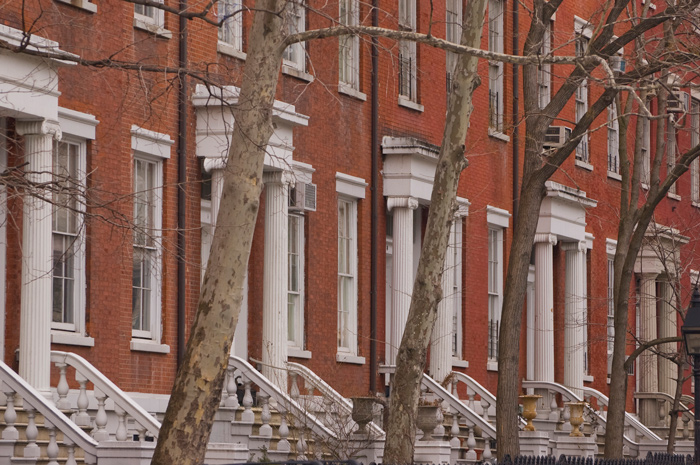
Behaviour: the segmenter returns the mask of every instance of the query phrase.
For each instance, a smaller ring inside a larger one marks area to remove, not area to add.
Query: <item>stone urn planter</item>
[[[536,402],[543,397],[539,395],[522,395],[518,397],[522,401],[523,409],[523,417],[526,419],[527,423],[523,430],[528,431],[536,431],[532,421],[537,416],[536,407]]]
[[[572,427],[572,430],[569,436],[572,437],[584,437],[583,433],[579,430],[583,422],[583,410],[586,403],[584,402],[569,402],[564,404],[569,407],[570,413],[570,423]]]
[[[434,431],[438,424],[438,410],[440,407],[436,405],[419,405],[418,407],[416,423],[419,429],[423,431],[422,441],[427,441],[431,440]]]
[[[352,407],[352,419],[357,423],[358,427],[354,434],[360,434],[364,435],[368,434],[367,425],[372,419],[373,407],[375,400],[371,397],[355,397],[351,398],[353,406]]]

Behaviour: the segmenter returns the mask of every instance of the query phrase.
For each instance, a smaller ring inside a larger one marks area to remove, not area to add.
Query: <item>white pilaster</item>
[[[50,336],[52,316],[52,207],[50,203],[27,194],[23,200],[22,273],[20,332],[20,353],[19,374],[37,390],[48,394],[50,388]],[[24,147],[27,176],[28,180],[35,183],[51,183],[53,139],[60,140],[61,132],[58,123],[46,121],[18,121],[17,126],[18,135],[24,136]],[[51,195],[47,192],[39,192],[38,195]]]
[[[387,356],[388,364],[396,364],[396,357],[405,326],[410,306],[414,279],[413,272],[413,212],[418,206],[417,200],[410,197],[389,197],[387,202],[388,209],[393,212],[393,258],[392,281],[392,309],[390,350]]]
[[[640,317],[639,337],[642,342],[653,340],[657,338],[656,283],[657,274],[644,273],[640,275],[639,307]],[[646,351],[639,356],[638,370],[639,386],[641,392],[658,392],[658,363],[657,356],[649,351]],[[658,407],[655,400],[646,400],[642,399],[639,404],[640,408],[639,416],[643,424],[654,425],[658,422]]]
[[[557,236],[550,234],[535,234],[535,338],[534,376],[536,380],[554,382],[554,345],[553,322],[553,247],[557,242]]]
[[[224,173],[224,169],[211,169],[211,187],[212,191],[211,196],[211,233],[214,235],[217,222],[218,213],[220,205],[223,186]]]
[[[587,247],[585,241],[562,244],[562,249],[566,251],[565,302],[565,322],[564,345],[565,356],[564,369],[564,384],[578,394],[582,396],[583,380],[585,365],[585,334],[587,322],[585,321],[586,315],[586,291],[585,287],[586,279],[586,253]]]
[[[284,393],[287,389],[287,376],[285,366],[287,359],[287,315],[288,273],[287,265],[288,257],[288,208],[289,186],[292,177],[289,172],[264,172],[265,190],[266,194],[265,213],[263,305],[263,337],[262,358],[263,362],[262,373],[276,384]]]
[[[662,295],[661,295],[658,324],[659,338],[674,337],[678,336],[677,327],[676,298],[673,285],[674,281],[672,276],[661,282]],[[662,355],[658,355],[658,373],[659,391],[675,396],[676,382],[678,376],[677,369],[677,365],[662,354],[669,356],[677,352],[678,347],[677,343],[667,343],[661,345],[659,349]]]

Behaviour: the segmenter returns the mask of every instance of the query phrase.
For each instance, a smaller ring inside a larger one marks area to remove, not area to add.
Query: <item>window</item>
[[[489,128],[497,132],[503,132],[503,78],[504,66],[503,62],[489,61]],[[488,7],[489,52],[504,53],[504,39],[503,35],[504,27],[504,17],[503,0],[489,0]]]
[[[497,360],[498,356],[499,330],[503,289],[503,229],[499,228],[489,227],[488,232],[488,321],[488,358],[492,360]]]
[[[616,104],[612,103],[608,108],[607,137],[608,135],[608,173],[620,174],[619,145],[619,123],[617,113]]]
[[[450,274],[453,279],[451,302],[453,306],[452,321],[452,354],[454,359],[462,360],[462,261],[462,225],[463,221],[461,217],[456,217],[451,229],[450,240],[450,245],[447,252],[453,254],[454,272]]]
[[[138,4],[134,4],[134,26],[138,28],[147,30],[156,33],[164,32],[165,23],[164,20],[164,11],[161,9],[153,6],[149,6]],[[162,3],[162,0],[154,0],[160,3]]]
[[[286,29],[289,35],[305,31],[306,27],[305,20],[305,4],[294,2],[288,2],[285,13]],[[305,72],[306,66],[305,48],[304,43],[300,42],[291,45],[286,48],[283,54],[284,64],[290,67]]]
[[[131,349],[165,353],[169,352],[169,347],[160,344],[161,334],[161,261],[162,251],[161,240],[163,203],[162,196],[163,170],[163,160],[169,158],[173,142],[169,136],[132,126],[133,172],[133,257],[132,284],[132,334]]]
[[[359,37],[356,35],[348,35],[339,37],[339,81],[353,89],[359,90]],[[340,0],[339,13],[339,23],[348,26],[355,26],[359,25],[359,0]]]
[[[446,5],[446,40],[450,42],[459,44],[461,42],[462,24],[462,0],[447,0]],[[451,93],[453,79],[453,75],[456,65],[458,55],[448,51],[446,54],[446,82],[447,94]]]
[[[691,113],[690,117],[691,121],[691,147],[696,147],[700,142],[700,101],[696,99],[692,99],[691,104]],[[691,164],[690,170],[691,194],[691,201],[695,203],[700,203],[700,161],[696,158]]]
[[[647,117],[642,117],[642,128],[641,147],[642,167],[641,180],[644,185],[648,185],[650,181],[650,119]],[[650,108],[648,101],[647,103],[647,108]]]
[[[538,100],[540,109],[544,109],[549,104],[551,96],[551,64],[547,63],[541,63],[538,67]],[[551,40],[552,22],[551,21],[546,26],[540,50],[540,55],[543,57],[548,57],[551,53]]]
[[[223,22],[219,29],[219,41],[223,42],[233,47],[237,51],[243,51],[243,40],[242,13],[241,14],[242,5],[241,0],[218,0],[218,20]]]
[[[290,213],[288,217],[288,331],[288,342],[290,346],[300,349],[304,349],[304,216],[299,214]]]
[[[673,114],[669,119],[666,126],[667,128],[667,175],[669,175],[676,164],[678,147],[677,146],[677,133]],[[675,183],[670,186],[667,194],[672,197],[677,195]]]
[[[588,111],[588,84],[587,79],[583,79],[576,91],[575,98],[575,120],[577,124]],[[581,138],[576,148],[576,160],[586,163],[590,162],[588,140],[588,134],[586,133]],[[589,39],[579,34],[575,43],[576,51],[576,56],[581,57],[585,55],[588,45]]]
[[[84,311],[84,237],[81,212],[82,206],[78,200],[81,188],[81,180],[85,171],[85,144],[68,140],[53,143],[53,173],[56,189],[53,194],[52,233],[53,265],[52,300],[52,329],[80,332]]]
[[[399,41],[399,95],[413,102],[417,102],[417,54],[416,43],[413,41]],[[416,32],[416,0],[399,0],[399,30],[403,31],[412,32]]]
[[[357,203],[353,200],[341,197],[338,201],[338,312],[337,345],[339,351],[347,352],[353,355],[357,355],[357,270],[356,209]]]
[[[614,322],[614,259],[616,246],[616,242],[608,239],[606,242],[607,256],[607,277],[608,281],[607,288],[607,371],[608,379],[611,375],[615,333]]]

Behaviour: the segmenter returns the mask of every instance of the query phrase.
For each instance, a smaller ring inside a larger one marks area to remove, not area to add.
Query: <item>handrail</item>
[[[353,406],[351,402],[340,394],[308,367],[298,363],[288,361],[287,365],[289,373],[294,373],[300,375],[304,378],[305,382],[309,382],[313,387],[321,393],[324,398],[328,398],[346,414],[351,415]],[[378,437],[384,437],[385,433],[380,427],[373,422],[369,422],[368,426],[374,435]]]
[[[67,438],[84,451],[85,455],[91,459],[87,463],[95,463],[97,455],[97,449],[98,443],[75,424],[40,393],[37,391],[8,366],[4,362],[0,361],[0,378],[8,387],[21,396],[24,402],[30,405],[36,410]]]
[[[496,428],[485,420],[472,409],[465,405],[461,400],[456,397],[431,377],[423,373],[421,384],[445,402],[446,400],[452,409],[453,407],[465,420],[473,422],[472,424],[481,428],[483,436],[496,440]],[[380,368],[380,373],[394,373],[396,368],[394,365],[382,365]]]
[[[108,396],[115,404],[129,415],[139,424],[144,427],[155,438],[157,438],[161,425],[157,420],[96,368],[81,356],[73,353],[51,350],[51,363],[64,363],[75,368],[80,374],[86,378],[98,389]]]
[[[625,422],[643,436],[652,440],[662,440],[660,437],[627,412],[625,410]],[[592,396],[596,398],[598,402],[607,407],[609,403],[608,397],[601,393],[601,392],[589,387],[583,387],[584,395]]]
[[[451,374],[455,379],[462,382],[476,394],[478,394],[482,399],[486,399],[489,403],[491,405],[495,407],[497,400],[495,395],[494,395],[479,383],[475,379],[464,373],[455,371],[452,371]],[[524,426],[526,423],[525,419],[520,418],[520,423]]]
[[[667,402],[672,406],[674,402],[674,397],[665,392],[635,392],[634,397],[638,399],[644,399],[661,400]],[[679,400],[679,410],[682,416],[688,424],[689,423],[694,422],[694,414],[686,404]]]
[[[259,372],[250,364],[242,358],[235,356],[229,356],[229,366],[238,370],[261,390],[277,401],[278,405],[298,418],[302,418],[306,417],[309,421],[311,429],[314,433],[321,437],[327,437],[337,439],[336,434],[324,425],[311,413],[306,410],[290,397]]]

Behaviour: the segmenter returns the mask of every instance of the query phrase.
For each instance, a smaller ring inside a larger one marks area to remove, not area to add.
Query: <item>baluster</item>
[[[259,402],[262,407],[261,420],[262,424],[259,430],[259,436],[268,438],[272,437],[272,428],[269,423],[271,418],[269,402],[270,396],[266,393],[261,390],[258,394],[258,398]]]
[[[307,444],[304,437],[304,431],[303,427],[298,428],[299,434],[299,438],[296,444],[297,457],[296,460],[301,461],[306,461],[307,459],[306,455],[307,449]]]
[[[49,460],[47,465],[58,465],[57,459],[59,452],[59,448],[56,439],[56,428],[49,420],[45,420],[45,428],[48,429],[49,437],[49,442],[46,449],[47,455]]]
[[[281,419],[280,421],[280,425],[278,430],[278,434],[280,438],[277,445],[277,452],[289,452],[291,449],[290,444],[288,440],[289,434],[289,430],[286,419],[287,413],[285,412],[280,412]]]
[[[28,444],[24,447],[24,458],[36,458],[40,457],[40,449],[36,442],[38,435],[38,429],[35,422],[35,408],[24,398],[24,407],[28,418],[28,422],[25,433]]]
[[[140,444],[145,442],[146,432],[146,427],[137,423],[136,425],[136,429],[138,434]]]
[[[76,380],[79,384],[80,388],[79,391],[79,395],[77,401],[78,413],[75,418],[76,425],[81,426],[90,426],[90,418],[87,412],[87,410],[89,403],[87,393],[86,385],[88,380],[83,375],[76,371]]]
[[[107,422],[108,420],[105,408],[106,395],[95,386],[94,393],[96,400],[97,398],[98,407],[95,419],[95,424],[96,430],[92,437],[99,442],[109,440],[109,434],[106,429]]]
[[[4,414],[4,418],[6,425],[2,434],[2,439],[7,440],[19,440],[19,433],[15,426],[17,416],[14,404],[15,397],[15,392],[5,384],[3,384],[3,391],[6,397],[6,409]]]
[[[77,465],[75,458],[75,445],[71,439],[64,435],[63,443],[67,449],[67,457],[65,465]]]
[[[118,418],[118,424],[116,432],[116,441],[126,441],[128,437],[126,422],[126,412],[116,405],[115,406],[115,412]]]
[[[290,394],[290,397],[297,403],[300,395],[300,391],[298,385],[298,377],[297,373],[292,372],[290,375],[292,379]]]
[[[244,411],[241,417],[241,421],[245,423],[254,423],[255,418],[254,413],[252,410],[253,402],[251,391],[251,382],[248,378],[244,376],[243,379],[245,392],[243,400]]]
[[[480,402],[480,404],[483,410],[482,416],[485,421],[487,422],[491,421],[489,419],[489,410],[490,404],[487,399],[482,396]]]
[[[450,444],[452,448],[460,448],[461,444],[459,437],[459,431],[460,433],[459,424],[459,412],[453,412],[452,421],[451,432],[450,430],[451,435]]]
[[[467,389],[467,397],[468,401],[467,404],[470,409],[474,411],[475,411],[475,404],[474,399],[475,393],[468,386]]]
[[[57,362],[56,365],[59,370],[60,377],[57,386],[57,391],[59,399],[56,405],[58,409],[63,410],[70,410],[70,403],[67,398],[69,391],[69,386],[66,377],[67,364],[62,362]]]
[[[552,393],[549,393],[550,399],[550,409],[549,420],[555,421],[559,421],[560,417],[560,410],[558,406],[556,398],[556,394]]]
[[[659,424],[663,426],[668,426],[666,423],[667,418],[666,411],[666,401],[662,399],[658,400],[657,401],[658,408]]]
[[[238,401],[237,390],[237,386],[235,378],[235,368],[229,367],[227,370],[227,384],[226,389],[228,393],[228,396],[225,401],[225,406],[228,407],[237,409],[240,406]]]
[[[486,437],[484,437],[484,448],[482,454],[482,460],[488,460],[492,458],[492,454],[490,446],[490,438]]]
[[[452,393],[455,398],[459,399],[458,389],[457,386],[459,381],[456,377],[452,377],[451,383],[452,385]]]
[[[476,461],[477,457],[476,451],[475,449],[476,445],[476,441],[474,435],[474,427],[473,425],[469,427],[469,433],[467,441],[467,452],[465,458],[469,461]]]
[[[572,431],[572,427],[570,423],[570,407],[566,405],[564,405],[562,416],[563,424],[562,422],[561,429],[564,431],[568,431],[568,432]]]
[[[683,428],[682,435],[684,440],[688,440],[690,436],[689,425],[690,417],[685,414],[684,414],[682,418],[683,424]]]
[[[433,432],[432,436],[440,438],[441,441],[445,434],[444,420],[444,416],[442,406],[438,406],[436,417],[437,417],[438,424]]]

